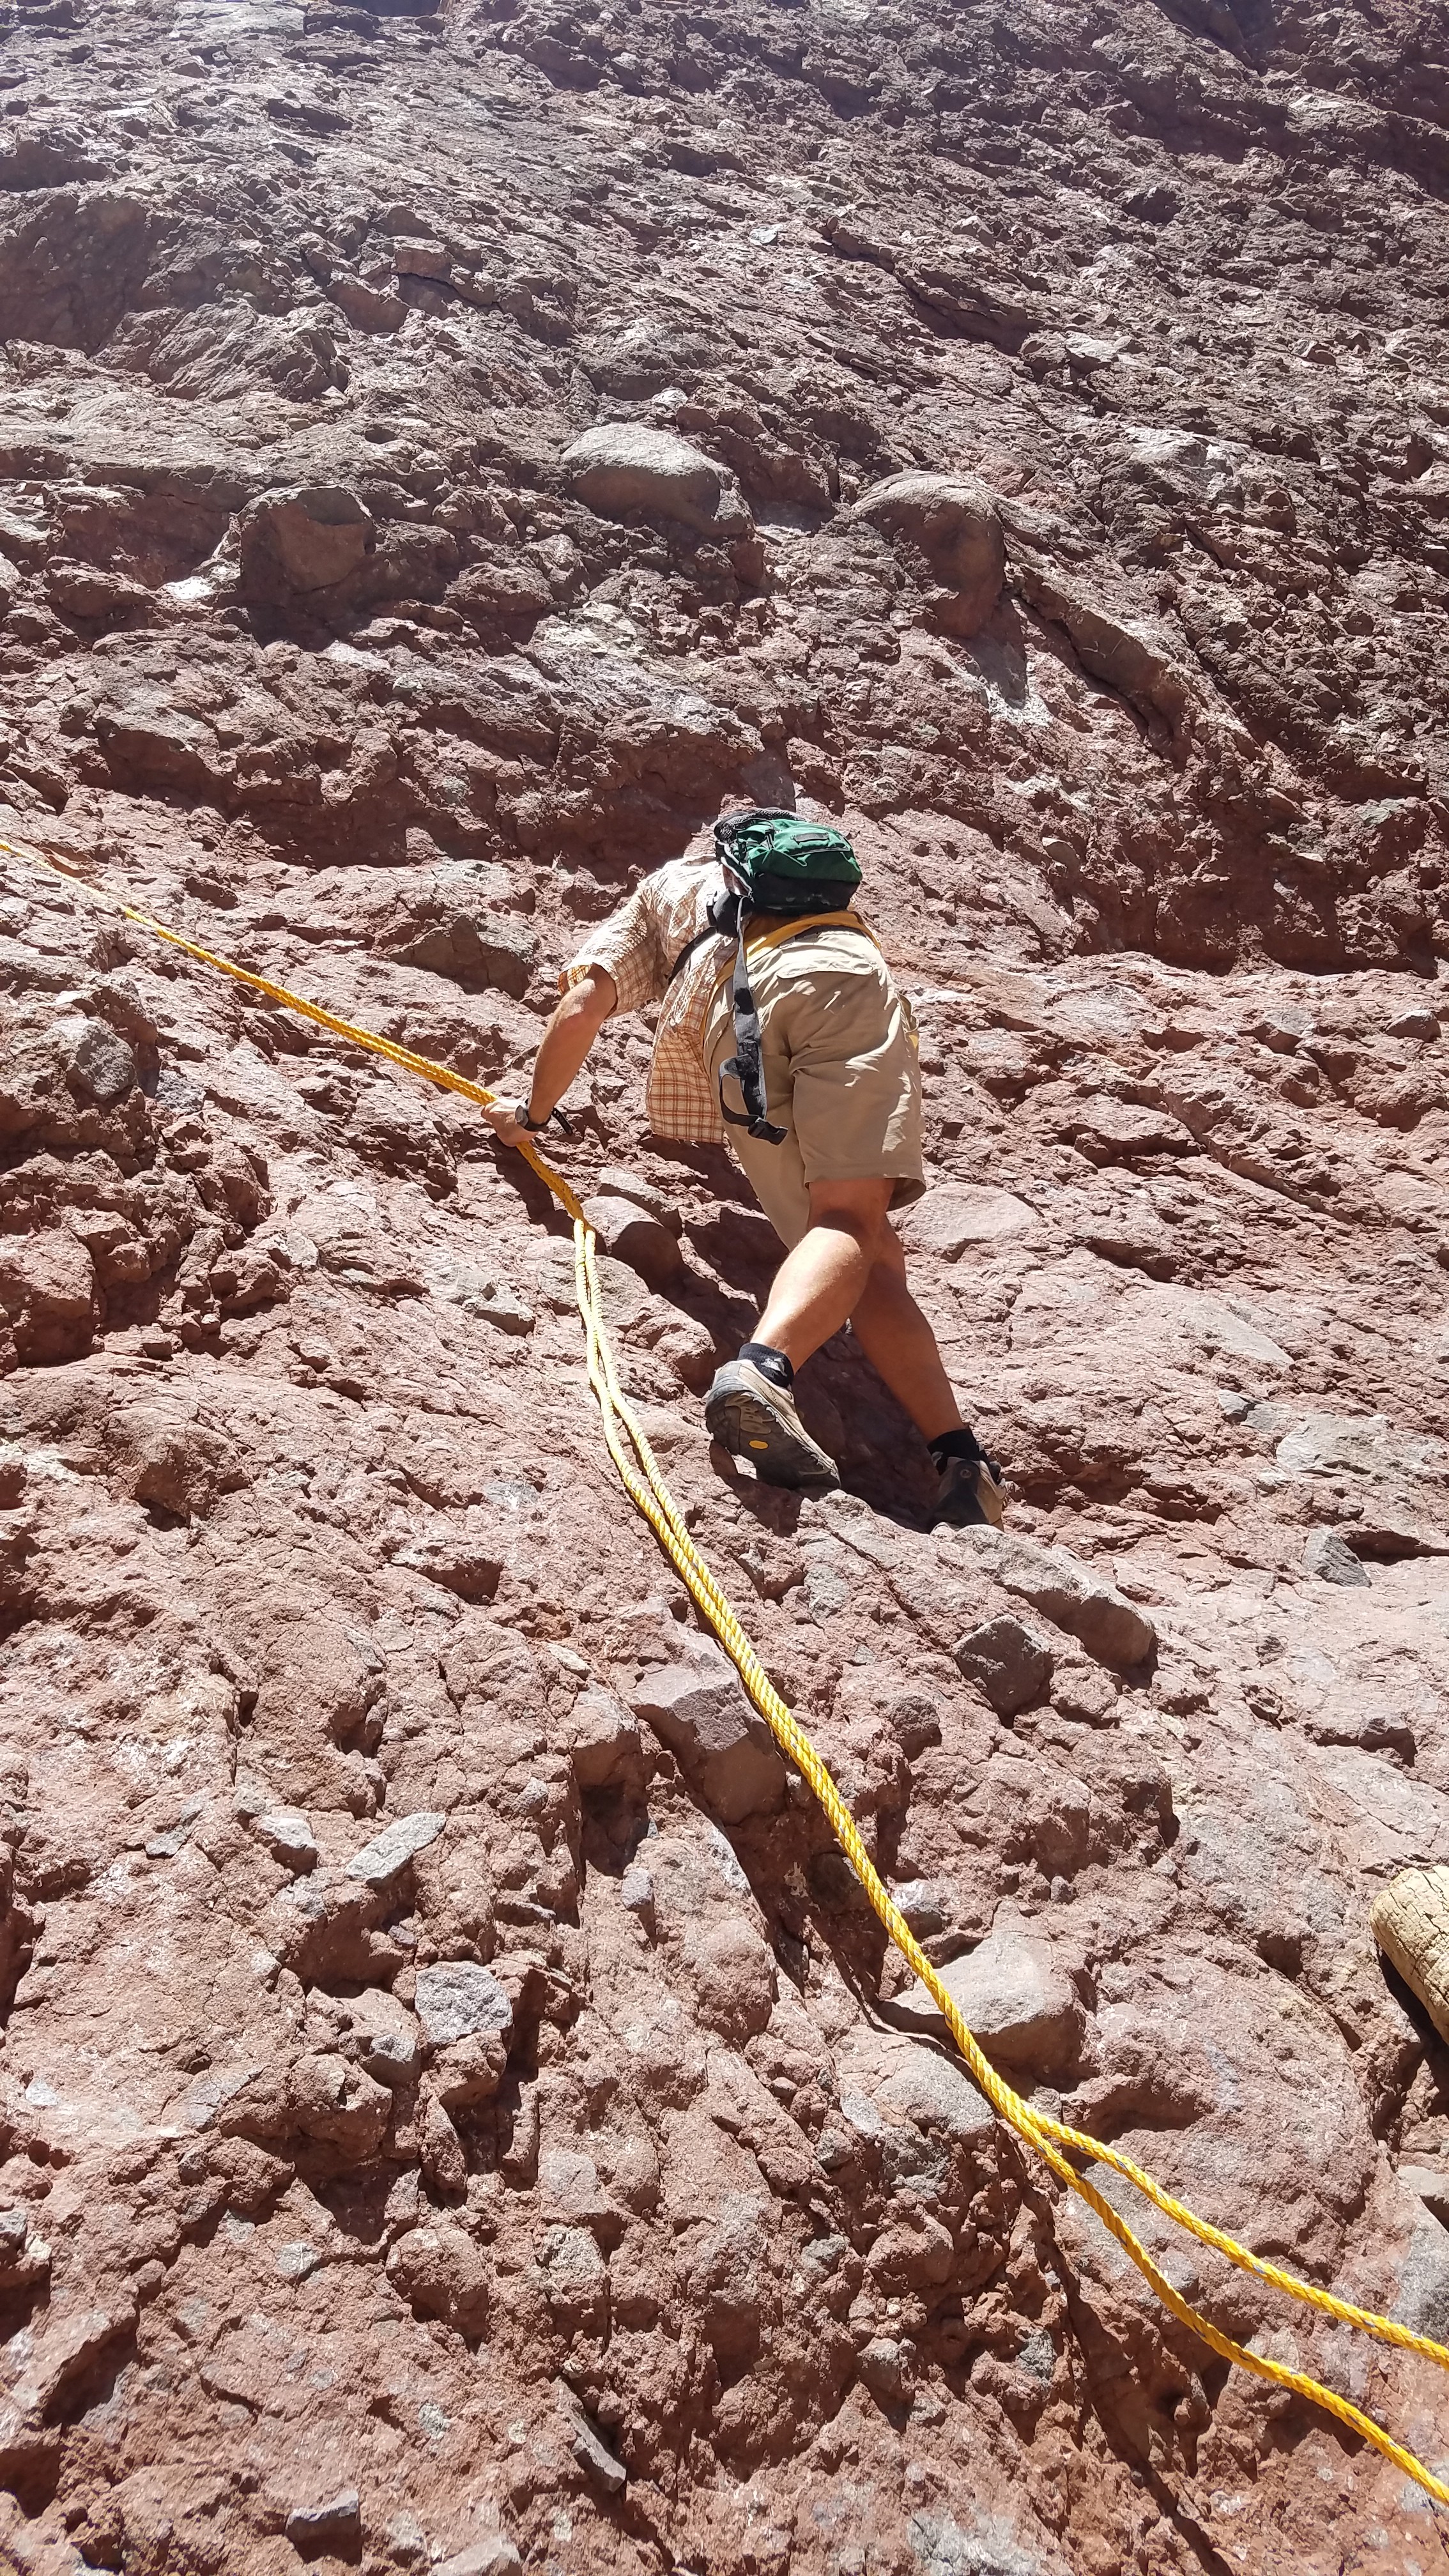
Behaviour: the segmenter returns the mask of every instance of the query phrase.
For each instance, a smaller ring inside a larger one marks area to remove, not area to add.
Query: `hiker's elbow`
[[[565,1015],[597,1032],[615,1011],[617,1003],[617,986],[605,969],[593,968],[570,987],[564,998]]]

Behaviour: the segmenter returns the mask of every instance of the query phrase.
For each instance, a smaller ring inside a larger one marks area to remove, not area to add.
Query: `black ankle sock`
[[[783,1352],[762,1343],[748,1342],[740,1347],[739,1359],[750,1362],[768,1379],[786,1391],[792,1387],[794,1374],[793,1366]]]
[[[979,1460],[983,1455],[973,1432],[967,1426],[947,1431],[927,1444],[932,1458],[939,1469],[943,1469],[949,1459],[958,1458],[971,1462]]]

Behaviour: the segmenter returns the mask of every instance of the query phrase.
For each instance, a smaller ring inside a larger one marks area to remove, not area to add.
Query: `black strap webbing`
[[[756,1139],[776,1144],[783,1142],[788,1131],[769,1122],[762,1066],[762,1026],[749,979],[746,945],[746,926],[754,916],[748,903],[733,893],[724,893],[710,900],[708,922],[674,959],[667,982],[671,985],[692,955],[710,939],[737,935],[738,949],[730,986],[737,1051],[721,1065],[718,1080],[721,1113],[728,1124],[746,1129]],[[731,1109],[724,1099],[725,1078],[737,1080],[744,1105],[744,1115]],[[808,936],[813,925],[806,920],[792,937]]]
[[[749,980],[746,947],[747,907],[740,906],[738,953],[730,984],[737,1051],[721,1065],[718,1080],[721,1113],[728,1124],[746,1129],[753,1138],[775,1144],[783,1143],[787,1130],[768,1121],[762,1066],[761,1024]],[[729,1076],[739,1083],[745,1115],[731,1110],[724,1097],[724,1083]]]

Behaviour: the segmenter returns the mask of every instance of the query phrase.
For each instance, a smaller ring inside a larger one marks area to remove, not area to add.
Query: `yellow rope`
[[[1234,2342],[1177,2293],[1137,2235],[1098,2189],[1069,2163],[1063,2150],[1107,2166],[1135,2186],[1162,2214],[1244,2272],[1348,2326],[1449,2369],[1449,2349],[1389,2318],[1359,2308],[1257,2256],[1186,2207],[1119,2151],[1038,2111],[1009,2086],[987,2059],[878,1874],[827,1766],[768,1678],[738,1618],[700,1554],[674,1502],[642,1426],[621,1390],[603,1316],[596,1264],[596,1237],[570,1184],[527,1141],[521,1150],[573,1223],[577,1298],[586,1336],[589,1375],[610,1456],[629,1497],[654,1531],[785,1754],[808,1782],[881,1924],[937,2006],[971,2075],[998,2115],[1100,2219],[1170,2312],[1222,2358],[1325,2409],[1442,2504],[1449,2504],[1449,2486],[1355,2406],[1316,2379]],[[376,1056],[486,1107],[495,1097],[485,1087],[358,1026],[206,948],[43,855],[0,841],[0,851],[77,889],[196,960]]]

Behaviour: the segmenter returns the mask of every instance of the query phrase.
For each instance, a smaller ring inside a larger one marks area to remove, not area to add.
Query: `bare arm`
[[[537,1054],[527,1101],[500,1099],[484,1113],[501,1141],[517,1146],[528,1132],[518,1122],[524,1108],[536,1125],[546,1119],[570,1087],[585,1062],[597,1034],[614,1011],[618,997],[615,982],[605,969],[594,967],[563,994],[547,1025]]]

